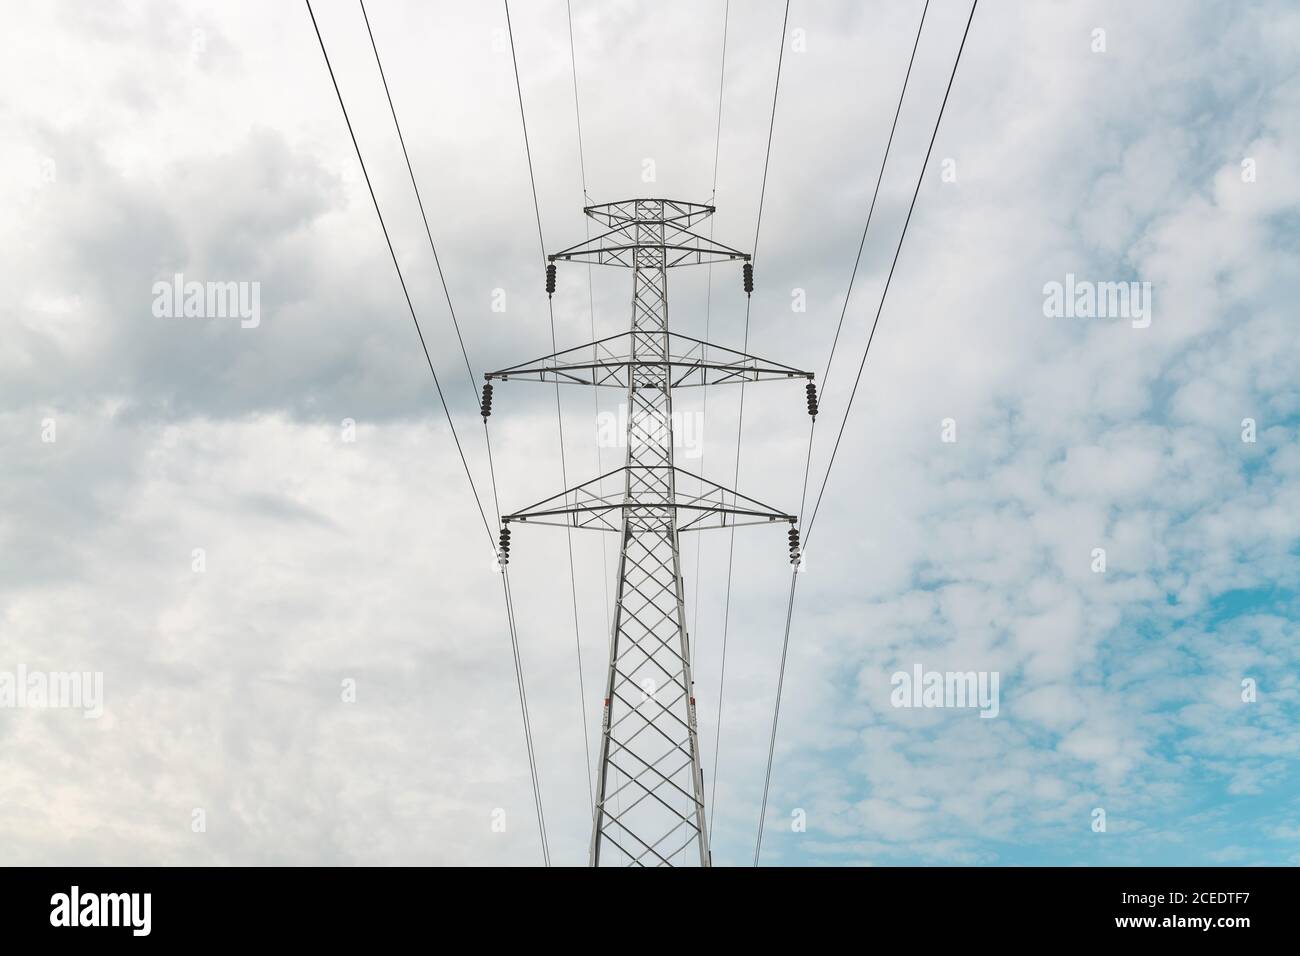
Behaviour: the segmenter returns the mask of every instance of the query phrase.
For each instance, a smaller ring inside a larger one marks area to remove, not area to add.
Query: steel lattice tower
[[[760,380],[807,378],[810,412],[816,413],[812,374],[668,331],[668,269],[681,265],[742,260],[747,292],[753,287],[748,255],[694,233],[692,227],[715,212],[713,206],[662,199],[635,199],[584,208],[609,231],[548,257],[547,292],[554,293],[556,260],[623,266],[633,270],[632,321],[630,331],[486,375],[484,414],[490,412],[492,381],[515,379],[625,388],[627,395],[627,453],[625,466],[503,518],[501,561],[508,560],[510,523],[550,524],[618,533],[620,550],[590,854],[590,864],[671,865],[680,855],[710,866],[690,645],[686,622],[680,542],[681,532],[756,523],[789,522],[791,561],[798,560],[797,519],[677,467],[674,462],[672,396],[674,388]],[[607,484],[622,489],[617,495],[603,493]]]

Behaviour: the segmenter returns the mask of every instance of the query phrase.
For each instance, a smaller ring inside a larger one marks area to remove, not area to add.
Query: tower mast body
[[[715,211],[712,206],[665,199],[637,199],[586,207],[585,212],[609,231],[548,257],[547,292],[553,293],[557,260],[630,267],[633,279],[631,325],[627,332],[486,375],[484,414],[490,413],[491,382],[516,379],[623,388],[628,402],[625,466],[503,518],[503,561],[508,560],[509,526],[518,522],[594,529],[619,534],[618,576],[602,714],[602,728],[589,858],[591,865],[669,866],[684,863],[711,866],[680,548],[682,532],[755,523],[789,522],[791,561],[799,558],[795,518],[675,466],[672,403],[674,388],[777,379],[813,379],[810,373],[671,332],[668,320],[668,270],[676,266],[732,260],[743,261],[746,293],[753,287],[748,255],[698,235],[692,227]],[[809,411],[815,413],[814,393],[809,385]]]

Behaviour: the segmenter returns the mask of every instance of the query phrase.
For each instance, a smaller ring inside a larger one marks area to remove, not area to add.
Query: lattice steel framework
[[[756,523],[795,522],[796,518],[675,467],[673,453],[672,389],[679,386],[814,377],[808,372],[668,332],[667,269],[681,265],[736,260],[748,263],[749,256],[694,233],[691,227],[714,212],[714,206],[660,199],[638,199],[586,207],[586,214],[609,228],[607,232],[547,257],[552,264],[558,260],[629,267],[633,272],[633,316],[629,332],[485,375],[489,382],[516,379],[626,388],[628,409],[626,465],[503,518],[503,523],[557,524],[619,533],[621,542],[589,863],[671,866],[680,859],[710,865],[689,636],[687,631],[679,535],[685,531]],[[606,495],[601,489],[620,480],[622,494]]]

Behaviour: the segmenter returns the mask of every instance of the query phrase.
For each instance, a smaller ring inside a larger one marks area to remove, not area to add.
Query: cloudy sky
[[[1095,864],[1300,863],[1300,448],[1296,303],[1300,301],[1300,13],[1290,4],[982,2],[976,16],[800,578],[763,850],[766,864]],[[0,861],[14,864],[541,863],[499,578],[303,4],[80,1],[13,7],[0,43],[0,672],[102,672],[103,716],[41,706],[0,707]],[[552,351],[527,167],[502,5],[371,1],[368,10],[475,375]],[[572,0],[587,189],[596,202],[649,194],[708,202],[718,143],[716,238],[752,249],[784,3],[732,2],[717,136],[724,2]],[[823,373],[923,3],[792,0],[763,214],[749,336],[751,351]],[[716,531],[685,547],[705,773],[716,784],[714,862],[741,865],[753,859],[789,576],[781,531],[738,531],[724,684],[719,677],[728,538]],[[583,863],[591,824],[583,737],[597,734],[614,546],[576,534],[577,645],[562,531],[527,527],[515,535],[510,568],[553,862]],[[356,2],[319,0],[316,13],[476,482],[489,488],[483,429]],[[963,0],[933,0],[819,418],[812,475],[824,473],[969,9]],[[517,0],[511,11],[546,243],[552,251],[586,236],[567,22],[560,0]],[[503,511],[559,491],[562,465],[552,390],[522,382],[498,387],[490,436]],[[808,428],[801,387],[777,382],[747,389],[738,484],[755,498],[797,511]],[[677,331],[739,346],[746,305],[736,267],[675,271],[670,319]],[[629,273],[562,268],[554,313],[561,348],[629,325]],[[891,674],[914,669],[999,673],[1000,712],[893,707]],[[260,321],[156,315],[154,285],[179,273],[188,281],[258,283]],[[1045,316],[1045,284],[1076,281],[1150,283],[1150,319]],[[572,484],[618,463],[595,426],[621,394],[564,393],[565,464]],[[729,485],[737,457],[737,392],[708,393],[702,457],[684,465]]]

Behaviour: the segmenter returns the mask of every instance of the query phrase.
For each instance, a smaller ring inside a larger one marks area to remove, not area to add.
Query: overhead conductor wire
[[[724,19],[722,37],[722,48],[712,187],[710,205],[716,201],[720,148],[721,126],[730,0],[726,1],[724,9]],[[698,628],[702,574],[702,535],[696,535],[695,574],[695,595],[691,633],[693,637],[698,636]],[[711,302],[713,262],[707,264],[706,309],[701,362],[707,364],[709,335],[711,320]],[[701,417],[707,422],[707,397],[709,389],[706,378],[701,385],[702,398]],[[702,477],[705,470],[705,454],[701,448],[699,470]],[[714,235],[714,217],[710,216],[709,237],[711,243]],[[690,646],[693,655],[697,643],[694,639]]]
[[[566,536],[568,552],[575,645],[579,683],[581,714],[590,806],[594,815],[594,796],[586,713],[587,706],[582,662],[572,538],[572,529],[566,525]],[[546,253],[525,111],[508,1],[503,0],[507,25],[507,31],[517,92],[528,168],[542,262],[546,264]],[[563,488],[568,489],[567,470],[560,387],[558,380],[554,383]],[[552,297],[548,292],[547,302],[553,353],[558,352]]]
[[[720,673],[713,773],[710,803],[710,815],[709,830],[712,835],[713,818],[716,808],[716,793],[725,683],[726,659],[732,577],[734,559],[735,527],[734,523],[731,529],[726,580]],[[789,0],[785,2],[778,59],[757,215],[751,263],[756,266],[759,239],[779,91],[789,11]],[[743,433],[745,382],[742,377],[739,388],[737,436],[735,466],[732,486],[733,490],[738,487]],[[752,297],[747,294],[746,303],[742,351],[747,353]]]
[[[407,305],[464,471],[470,486],[485,532],[494,547],[495,541],[436,371],[375,192],[321,33],[310,0],[305,0],[315,33],[352,142]],[[550,866],[550,858],[525,686],[516,627],[509,590],[508,577],[503,571],[503,585],[519,698],[544,865]]]
[[[857,391],[865,364],[883,309],[933,148],[978,3],[973,0],[969,17],[963,33],[923,162],[896,247],[862,356],[855,382],[845,409],[837,437],[804,538],[805,550],[820,503]],[[769,747],[753,866],[759,865],[766,812],[789,643],[789,639],[798,573],[796,569],[792,576]],[[853,282],[852,277],[845,301],[851,295]],[[911,55],[915,58],[916,44]],[[858,269],[855,261],[854,277]],[[916,42],[919,43],[920,26]],[[910,60],[908,70],[910,76],[911,64]]]

